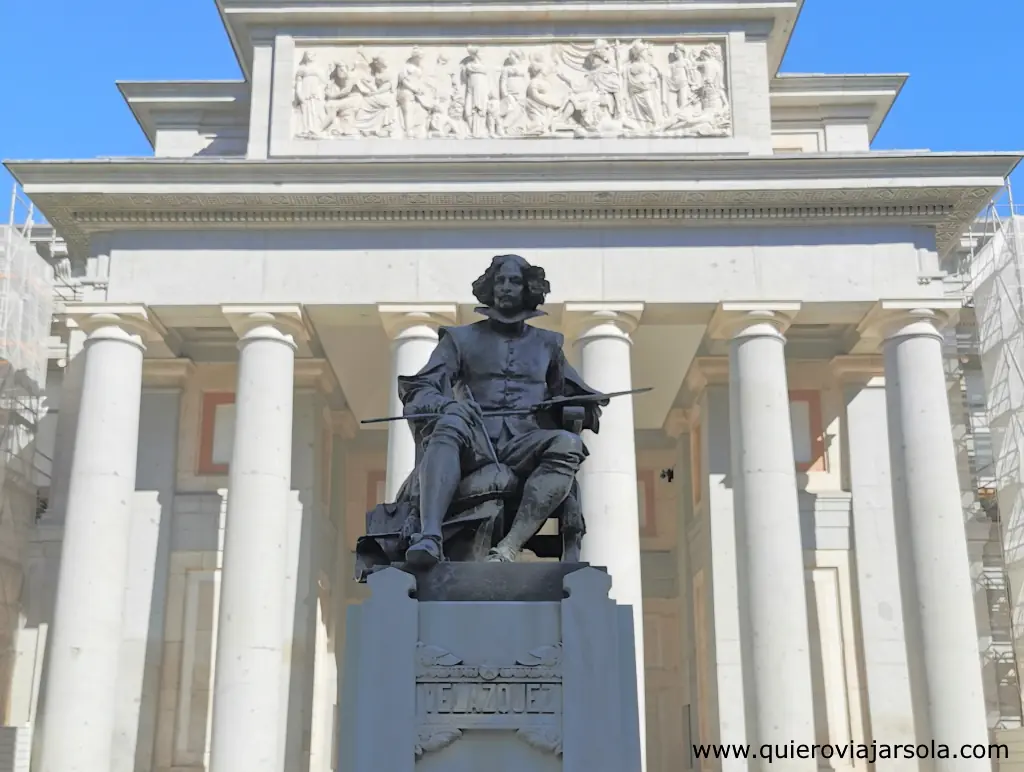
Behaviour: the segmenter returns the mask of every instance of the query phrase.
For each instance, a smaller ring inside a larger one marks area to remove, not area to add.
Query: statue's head
[[[550,289],[550,283],[546,280],[544,269],[538,266],[533,266],[518,254],[496,255],[487,270],[472,285],[474,295],[482,304],[509,316],[525,311],[533,311],[543,304]]]

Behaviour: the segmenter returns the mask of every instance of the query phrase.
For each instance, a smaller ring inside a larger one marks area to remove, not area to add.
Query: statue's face
[[[496,309],[506,314],[514,314],[524,309],[524,297],[525,281],[520,267],[513,260],[506,260],[500,267],[494,277],[494,300]]]

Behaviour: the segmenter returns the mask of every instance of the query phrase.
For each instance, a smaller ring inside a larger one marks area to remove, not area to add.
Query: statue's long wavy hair
[[[472,289],[474,295],[481,304],[490,307],[494,307],[494,278],[500,268],[508,261],[514,261],[521,271],[524,279],[524,293],[523,300],[525,309],[531,311],[535,310],[545,302],[546,297],[550,292],[550,285],[546,278],[544,269],[539,266],[533,266],[522,257],[515,254],[507,254],[493,257],[489,266],[483,274],[473,282]]]

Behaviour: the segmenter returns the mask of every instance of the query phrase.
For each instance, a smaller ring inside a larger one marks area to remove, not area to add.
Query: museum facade
[[[606,407],[579,479],[587,526],[583,559],[609,568],[617,601],[633,606],[646,770],[761,768],[739,760],[692,762],[691,743],[990,743],[971,577],[942,356],[942,329],[955,321],[962,303],[945,295],[941,262],[1020,159],[1000,154],[871,151],[870,144],[906,79],[898,75],[785,75],[778,72],[801,2],[478,2],[306,3],[299,0],[217,0],[244,80],[119,84],[155,157],[9,163],[9,168],[76,255],[83,295],[60,315],[66,362],[49,388],[59,407],[49,508],[40,518],[9,713],[34,726],[33,768],[46,772],[335,770],[346,609],[367,594],[353,579],[353,551],[368,509],[394,495],[417,459],[406,425],[360,423],[400,409],[394,376],[417,372],[438,342],[438,327],[475,320],[471,284],[496,254],[516,253],[545,268],[552,290],[537,325],[565,334],[567,356],[589,385],[607,392],[654,387]],[[990,770],[987,758],[902,763],[875,769]],[[870,769],[864,759],[790,762],[792,769]]]

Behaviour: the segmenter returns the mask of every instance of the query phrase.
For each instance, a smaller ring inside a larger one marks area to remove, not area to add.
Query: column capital
[[[645,306],[642,302],[568,302],[563,305],[562,321],[568,337],[577,338],[587,334],[591,330],[602,325],[612,325],[617,328],[623,337],[629,337],[639,326]]]
[[[145,305],[138,304],[134,305],[122,304],[76,304],[67,306],[64,316],[66,326],[70,329],[79,329],[90,335],[100,328],[115,326],[138,338],[141,343],[163,343],[167,336],[167,331],[151,314]]]
[[[680,401],[693,407],[708,385],[727,384],[729,375],[729,361],[727,357],[695,357],[692,362],[683,380],[683,391]]]
[[[330,396],[339,386],[333,369],[326,359],[312,358],[296,358],[295,363],[295,388],[300,389],[312,389]]]
[[[253,329],[261,326],[270,325],[276,328],[283,334],[292,336],[294,340],[309,341],[312,337],[306,323],[301,306],[296,304],[278,305],[264,305],[231,305],[221,306],[221,312],[240,339]]]
[[[955,322],[963,306],[961,300],[942,298],[880,300],[867,314],[857,327],[858,340],[852,349],[852,353],[872,353],[877,351],[884,340],[898,334],[912,334],[929,335],[941,338],[940,329]],[[917,330],[900,331],[912,326],[917,326]]]
[[[332,432],[346,439],[350,439],[354,438],[359,430],[358,422],[354,414],[348,409],[338,409],[330,412]]]
[[[378,304],[377,309],[384,328],[389,338],[393,340],[399,337],[408,329],[419,326],[426,326],[435,330],[439,327],[448,324],[455,324],[457,317],[457,305],[448,304],[395,303],[397,304]]]
[[[172,359],[145,359],[143,363],[143,385],[148,388],[156,388],[179,389],[183,388],[194,373],[196,368],[194,363],[191,359],[183,358],[174,358]]]
[[[840,383],[855,383],[875,385],[884,385],[884,360],[881,355],[871,354],[862,355],[840,355],[833,358],[829,364],[833,378]]]
[[[681,407],[673,407],[669,411],[663,424],[662,429],[667,436],[673,439],[677,439],[690,430],[695,422],[695,417],[699,412],[696,407],[685,408]]]
[[[752,325],[767,323],[772,326],[780,336],[784,334],[801,309],[801,303],[793,301],[731,301],[719,303],[708,325],[708,337],[717,340],[726,340],[737,336]]]

